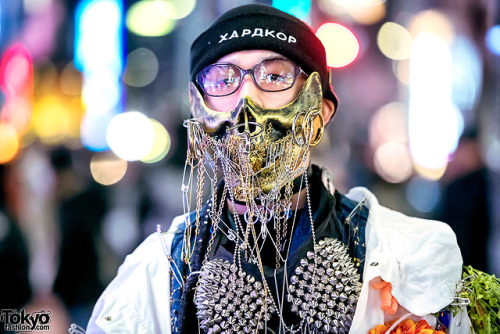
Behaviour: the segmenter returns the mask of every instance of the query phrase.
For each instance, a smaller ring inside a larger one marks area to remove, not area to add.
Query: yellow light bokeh
[[[99,153],[96,153],[92,156],[90,164],[90,168],[92,176],[95,181],[103,185],[111,185],[116,183],[120,181],[124,176],[126,172],[128,164],[127,161],[121,159],[117,157],[111,152],[103,152]]]
[[[396,77],[398,81],[405,85],[409,85],[409,79],[410,81],[409,74],[409,59],[405,59],[401,60],[394,60],[393,63],[393,72]]]
[[[4,164],[10,162],[15,157],[19,150],[19,138],[17,133],[14,127],[8,123],[0,122],[0,164]]]
[[[334,0],[318,0],[318,6],[320,10],[327,14],[331,16],[340,16],[344,14],[347,14],[347,9],[344,7],[337,5]]]
[[[412,42],[412,38],[408,30],[402,26],[398,24],[391,22],[387,22],[382,25],[379,31],[377,37],[377,44],[380,50],[387,58],[399,60],[409,58],[410,54],[411,46]]]
[[[34,121],[33,125],[36,133],[42,142],[49,145],[54,145],[60,143],[66,136],[70,132],[72,120],[68,113],[67,107],[55,96],[48,96],[39,101],[35,106],[33,116]]]
[[[196,0],[171,0],[167,1],[164,1],[169,3],[170,9],[167,14],[169,19],[175,19],[173,20],[181,19],[189,15],[194,9],[196,4]]]
[[[327,63],[329,67],[338,68],[343,67],[354,61],[358,54],[360,48],[358,40],[350,30],[344,26],[336,23],[325,23],[317,30],[316,34],[323,44],[326,50],[327,58]],[[343,47],[339,47],[340,44]]]
[[[419,164],[414,162],[413,164],[416,172],[424,178],[430,180],[440,180],[446,171],[447,167],[447,165],[445,165],[439,168],[430,168],[420,165]]]
[[[418,35],[424,33],[429,33],[438,36],[449,44],[453,42],[455,34],[452,22],[450,20],[447,15],[439,11],[430,9],[432,10],[426,10],[419,13],[414,17],[409,26],[409,31],[414,38]]]
[[[66,132],[66,136],[70,138],[76,139],[80,140],[81,123],[84,116],[84,111],[82,108],[81,98],[77,97],[73,97],[65,100],[66,111],[68,116],[69,121],[69,125]]]
[[[168,18],[175,11],[175,7],[167,1],[150,1],[142,0],[133,4],[128,11],[126,15],[126,25],[129,30],[137,35],[153,37],[154,36],[163,36],[171,32],[174,28],[176,24],[175,20]]]
[[[371,25],[381,21],[385,17],[386,13],[386,7],[385,3],[377,0],[370,0],[366,2],[366,3],[347,7],[347,12],[357,23],[367,25]]]
[[[154,163],[159,161],[166,156],[170,149],[171,143],[170,136],[167,131],[162,124],[157,121],[153,119],[150,119],[151,123],[153,127],[154,135],[154,140],[153,145],[150,152],[144,157],[139,160],[145,163]]]
[[[21,135],[19,140],[20,144],[20,149],[26,148],[27,147],[34,143],[37,138],[36,133],[33,127],[34,126],[30,126],[28,131],[22,134],[22,137]]]

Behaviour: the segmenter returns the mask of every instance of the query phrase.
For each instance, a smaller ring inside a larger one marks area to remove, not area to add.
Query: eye
[[[216,82],[211,83],[219,89],[223,90],[227,88],[238,84],[239,80],[240,79],[235,77],[232,77],[228,78],[224,78]]]
[[[215,64],[207,68],[203,73],[201,80],[203,84],[204,90],[209,94],[217,95],[222,94],[226,94],[232,90],[239,85],[240,80],[239,73],[236,69],[231,66],[225,65],[219,65]]]
[[[265,78],[267,82],[272,83],[270,82],[278,83],[283,82],[286,78],[283,74],[268,73]]]
[[[295,77],[296,70],[295,65],[291,62],[286,60],[280,59],[270,59],[262,62],[257,66],[255,71],[257,75],[256,79],[259,81],[259,84],[263,89],[273,91],[277,91],[289,88],[293,84]]]

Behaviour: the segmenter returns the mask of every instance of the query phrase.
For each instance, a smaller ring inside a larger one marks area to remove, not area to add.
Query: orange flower
[[[405,320],[400,323],[389,333],[387,332],[392,325],[398,320],[396,318],[395,320],[388,322],[383,325],[378,325],[373,329],[370,330],[368,334],[447,334],[443,332],[435,330],[424,320],[422,320],[416,323],[410,319]]]

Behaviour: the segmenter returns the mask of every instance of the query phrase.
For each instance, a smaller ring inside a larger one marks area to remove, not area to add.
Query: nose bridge
[[[259,127],[256,123],[257,121],[254,108],[255,103],[251,99],[249,96],[244,96],[241,101],[238,109],[239,109],[238,113],[236,117],[236,122],[237,128],[239,133],[245,132],[249,132],[247,133],[253,134],[257,131]]]
[[[247,86],[250,84],[254,85],[255,87],[255,88],[259,89],[258,88],[255,84],[253,77],[253,72],[252,74],[251,70],[244,70],[242,78],[242,82],[241,85],[243,86]],[[239,87],[242,88],[244,87]]]
[[[240,101],[237,107],[238,112],[236,116],[236,124],[239,132],[247,132],[253,135],[258,132],[260,127],[257,123],[258,118],[257,114],[259,109],[264,106],[260,88],[256,86],[253,76],[253,69],[246,70],[243,70],[242,81],[237,93],[239,95]]]
[[[249,80],[253,80],[253,70],[252,68],[250,69],[241,69],[242,75],[242,82],[243,84],[246,79]],[[247,77],[248,74],[248,79]]]
[[[254,80],[251,74],[247,71],[243,77],[241,85],[238,92],[240,98],[249,97],[252,101],[256,103],[262,107],[264,107],[261,89],[256,85]]]

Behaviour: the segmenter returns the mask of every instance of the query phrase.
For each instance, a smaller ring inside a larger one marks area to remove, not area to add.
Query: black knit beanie
[[[334,102],[336,109],[338,104],[338,100],[331,87],[329,77],[329,73],[326,61],[326,53],[323,45],[309,26],[297,18],[270,6],[258,4],[251,4],[238,7],[230,10],[221,16],[192,43],[190,55],[190,64],[191,80],[195,82],[196,75],[205,67],[214,63],[222,57],[236,51],[260,49],[273,51],[281,54],[296,63],[308,74],[316,71],[320,74],[324,97]]]

